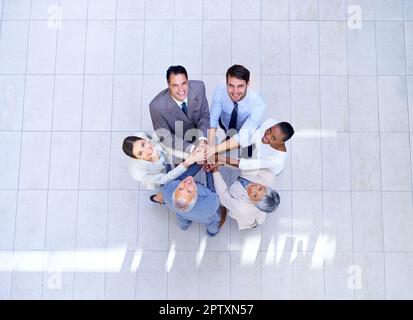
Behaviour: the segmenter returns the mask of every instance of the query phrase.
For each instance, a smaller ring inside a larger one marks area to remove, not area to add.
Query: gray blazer
[[[160,140],[165,146],[180,150],[188,150],[192,143],[201,136],[207,137],[207,131],[210,125],[210,116],[205,87],[203,81],[193,80],[189,80],[188,99],[188,117],[170,96],[168,88],[162,91],[149,103],[150,113],[154,129]],[[192,130],[188,132],[191,129],[199,129],[197,130]]]

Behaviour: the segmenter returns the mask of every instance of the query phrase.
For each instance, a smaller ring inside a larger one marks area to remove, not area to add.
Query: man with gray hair
[[[165,185],[163,191],[163,196],[165,203],[168,208],[176,213],[177,223],[182,230],[187,230],[191,223],[195,221],[206,225],[206,231],[209,236],[215,236],[225,221],[225,213],[221,212],[220,201],[218,196],[215,192],[214,184],[211,175],[207,175],[207,187],[198,182],[196,182],[192,176],[183,174],[178,179],[170,182]]]

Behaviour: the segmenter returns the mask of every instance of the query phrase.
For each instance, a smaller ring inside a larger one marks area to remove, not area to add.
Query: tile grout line
[[[53,131],[53,125],[55,102],[56,76],[57,60],[57,51],[59,36],[59,30],[60,26],[58,24],[56,27],[55,51],[54,54],[54,68],[52,96],[52,101],[51,120],[50,124],[51,126],[51,130],[49,138],[49,142],[48,175],[47,183],[46,200],[45,225],[45,230],[43,247],[45,248],[46,255],[43,257],[44,261],[44,266],[42,274],[42,280],[41,299],[44,300],[44,281],[47,264],[47,254],[46,249],[48,219],[49,209],[50,178],[51,167],[52,153]],[[58,0],[58,6],[60,11],[61,5],[61,0]],[[56,23],[60,23],[60,20],[57,20]],[[59,272],[57,269],[55,272]]]
[[[384,282],[384,295],[386,301],[387,299],[386,269],[385,266],[386,261],[385,252],[384,226],[384,212],[383,203],[384,205],[383,196],[383,189],[382,174],[381,141],[381,134],[380,129],[381,131],[380,118],[380,110],[379,87],[379,77],[380,76],[376,75],[376,90],[378,109],[377,107],[378,113],[378,126],[379,130],[378,137],[379,147],[380,171],[380,193],[381,201],[382,231],[383,237],[382,235],[383,243],[383,260]],[[376,20],[374,20],[374,31],[375,51],[375,55],[376,73],[378,73],[378,69],[377,46],[377,33]],[[376,18],[376,6],[374,3],[374,18]]]
[[[403,1],[403,29],[404,43],[403,41],[404,46],[405,68],[405,76],[404,74],[405,80],[406,95],[407,103],[407,113],[408,133],[408,137],[410,154],[410,158],[411,184],[411,191],[412,205],[413,203],[413,171],[412,146],[411,131],[410,118],[409,97],[408,78],[407,57],[407,48],[406,33],[405,8],[405,1]]]
[[[146,26],[146,1],[144,0],[143,16],[142,47],[142,52],[141,73],[142,71],[141,78],[141,83],[140,90],[141,88],[140,105],[140,121],[139,128],[142,129],[142,115],[144,96],[143,92],[144,86],[144,74],[143,76],[144,68],[145,46],[145,40],[146,32],[145,34]],[[138,198],[137,205],[137,218],[136,231],[137,235],[136,240],[136,246],[137,250],[140,250],[140,240],[139,242],[140,237],[139,228],[140,213],[141,205],[140,207],[141,193],[141,184],[138,184],[137,197]],[[137,286],[138,271],[136,268],[135,281],[135,290],[134,297],[135,301],[137,292],[136,288]],[[143,255],[143,249],[142,251],[142,257]]]
[[[89,3],[89,0],[86,0],[86,10],[85,31],[84,50],[83,71],[83,75],[82,84],[83,82],[82,91],[81,116],[80,127],[80,134],[79,153],[78,162],[79,160],[78,173],[78,182],[77,197],[76,210],[75,227],[76,225],[75,232],[75,248],[74,263],[76,263],[77,255],[78,243],[78,226],[79,206],[80,190],[81,164],[82,149],[83,129],[83,117],[85,94],[85,89],[86,67],[87,40],[88,30]],[[72,300],[75,296],[75,287],[76,273],[77,272],[73,271],[72,286]]]
[[[113,53],[112,58],[113,58],[112,65],[112,94],[111,99],[110,122],[109,149],[108,170],[107,194],[106,211],[106,233],[105,246],[106,256],[108,253],[108,248],[109,226],[109,216],[110,194],[110,181],[111,173],[112,143],[112,139],[113,133],[112,135],[113,119],[113,110],[115,91],[115,66],[117,31],[117,16],[118,0],[115,0],[115,12],[114,10],[115,19],[113,23],[114,29],[113,49]],[[105,269],[103,276],[103,299],[106,300],[106,295],[107,273]]]
[[[17,180],[17,194],[16,199],[15,218],[13,244],[13,259],[11,275],[10,280],[10,291],[9,295],[10,301],[12,298],[13,287],[14,269],[14,252],[16,248],[16,239],[18,216],[18,208],[20,192],[20,175],[22,156],[23,129],[24,119],[24,114],[26,99],[26,90],[27,78],[28,62],[29,48],[29,44],[31,25],[30,21],[31,17],[32,6],[32,2],[33,1],[29,0],[29,7],[30,5],[29,14],[29,18],[27,34],[27,43],[25,65],[24,86],[23,90],[22,109],[21,115],[22,115],[21,123],[19,159],[18,172],[19,172]],[[3,9],[2,14],[3,16]]]
[[[351,144],[351,136],[350,132],[348,133],[349,153],[349,159],[350,181],[350,208],[351,230],[351,238],[352,256],[353,266],[355,266],[354,243],[354,227],[353,222],[354,224],[353,209],[353,197],[352,176],[352,172],[351,151],[352,153]],[[348,130],[350,131],[351,126],[350,115],[350,105],[349,82],[349,77],[348,73],[349,69],[348,52],[348,28],[349,30],[347,19],[348,19],[346,10],[346,20],[345,24],[346,34],[346,66],[347,74],[346,79],[347,101],[347,122]],[[345,0],[345,9],[349,8],[348,7],[348,0]],[[353,286],[353,300],[355,300],[355,290]]]
[[[229,255],[229,298],[231,301],[232,291],[232,249],[232,222],[230,218],[229,231],[229,246],[230,250]],[[230,25],[229,23],[230,29],[229,31],[230,35],[230,64],[232,67],[233,61],[233,45],[232,40],[233,20],[233,0],[230,0]],[[232,178],[231,180],[232,176],[230,171],[229,174],[229,179],[231,182]]]
[[[321,1],[317,0],[317,14],[318,18],[317,25],[317,30],[318,52],[318,90],[319,116],[320,125],[319,129],[320,135],[320,153],[321,175],[321,190],[322,188],[321,195],[321,231],[323,239],[325,238],[324,221],[324,191],[323,158],[323,138],[321,134],[322,127],[321,96],[321,68],[320,45],[320,2]],[[324,253],[322,258],[323,264],[323,301],[326,297],[326,287],[325,282],[326,284],[325,275],[325,258]]]
[[[262,16],[262,0],[258,0],[260,1],[259,6],[259,18],[260,16],[259,25],[259,73],[260,91],[259,91],[261,96],[262,92],[262,24],[261,20]],[[260,286],[261,284],[261,291],[260,289],[261,295],[261,300],[263,300],[263,270],[262,255],[260,251],[259,255],[260,257],[260,269],[261,281]],[[260,226],[260,248],[262,248],[262,241],[263,237],[262,232],[262,226]]]
[[[291,239],[289,240],[290,244],[290,248],[294,249],[293,248],[294,243],[293,242],[294,229],[293,214],[293,192],[292,188],[293,182],[293,142],[290,143],[291,153],[290,164],[291,168],[290,173],[290,186],[291,184],[290,198],[291,214],[290,212],[291,224]],[[289,0],[289,10],[288,8],[289,16],[289,21],[288,19],[289,26],[288,31],[289,29],[289,94],[290,122],[292,122],[292,86],[291,63],[291,3]],[[295,294],[294,291],[294,259],[291,263],[291,299],[294,299]]]

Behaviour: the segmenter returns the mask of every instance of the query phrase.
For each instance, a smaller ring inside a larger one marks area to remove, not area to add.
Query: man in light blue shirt
[[[226,85],[219,85],[215,90],[210,110],[210,128],[208,131],[208,144],[211,146],[215,145],[216,131],[219,125],[227,134],[227,140],[230,137],[239,143],[240,136],[251,136],[260,125],[265,112],[266,106],[262,98],[255,91],[248,90],[250,75],[249,70],[240,65],[233,65],[227,70],[226,77]],[[252,150],[249,149],[249,158]]]

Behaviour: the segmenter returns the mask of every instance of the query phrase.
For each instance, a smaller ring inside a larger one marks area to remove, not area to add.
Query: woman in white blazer
[[[174,180],[189,169],[191,171],[190,176],[194,175],[202,168],[196,163],[203,160],[207,149],[200,147],[194,149],[190,154],[167,148],[160,142],[155,133],[151,135],[147,133],[141,132],[133,136],[129,136],[124,139],[122,147],[123,151],[129,158],[128,168],[130,173],[133,178],[141,183],[145,188],[159,191],[150,197],[151,202],[163,203],[162,194],[161,190],[163,185],[170,181]],[[173,169],[171,169],[175,159],[186,159]]]
[[[227,208],[228,215],[237,221],[239,230],[243,230],[253,228],[265,221],[267,213],[275,212],[280,202],[280,198],[277,192],[273,190],[275,183],[275,176],[271,170],[267,169],[241,171],[240,177],[228,188],[217,167],[212,169],[215,188],[222,205]]]

